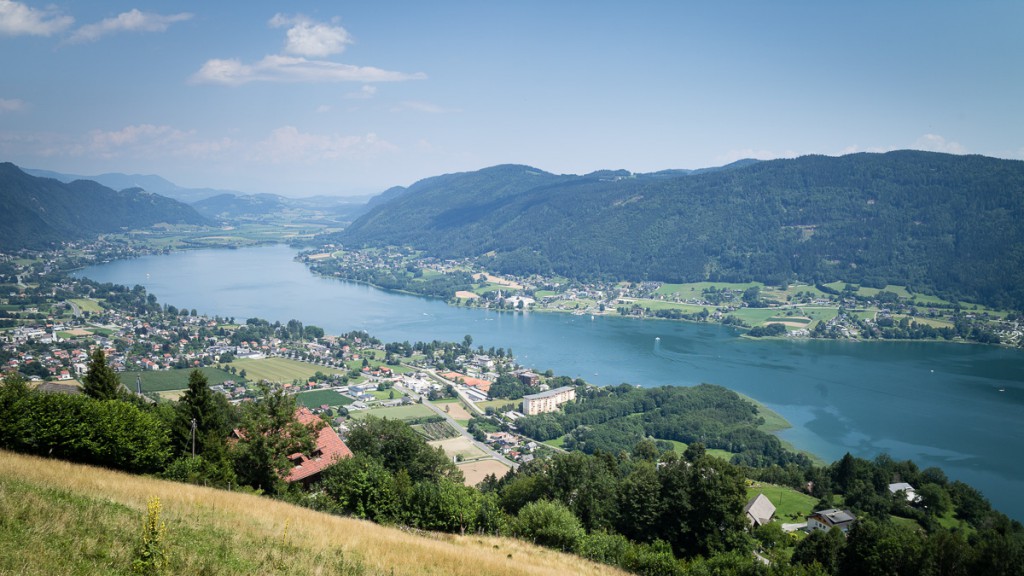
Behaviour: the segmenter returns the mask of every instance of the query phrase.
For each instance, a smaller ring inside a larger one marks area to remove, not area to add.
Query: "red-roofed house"
[[[352,453],[331,426],[324,425],[320,417],[314,414],[307,408],[300,408],[296,413],[296,420],[305,425],[322,426],[317,434],[316,447],[311,455],[298,453],[290,455],[289,460],[295,465],[284,479],[288,482],[300,481],[307,484],[316,481],[323,470],[338,460],[351,457]]]

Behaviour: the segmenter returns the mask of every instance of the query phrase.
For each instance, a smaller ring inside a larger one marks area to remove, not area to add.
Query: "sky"
[[[1023,1],[661,1],[611,2],[598,0],[432,1],[153,2],[112,0],[0,1],[0,159],[25,167],[88,175],[116,172],[159,175],[179,185],[296,196],[370,194],[432,176],[515,162],[559,174],[583,174],[608,168],[638,172],[718,166],[746,157],[762,159],[912,149],[1024,159],[1024,7]]]

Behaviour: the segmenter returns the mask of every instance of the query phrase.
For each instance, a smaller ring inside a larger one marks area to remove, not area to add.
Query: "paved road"
[[[447,413],[432,403],[423,398],[413,391],[396,384],[395,388],[409,396],[413,401],[422,400],[422,404],[444,418],[449,425],[458,431],[476,447],[489,456],[514,469],[518,468],[518,463],[512,461],[482,442],[477,441],[464,427],[457,422]]]

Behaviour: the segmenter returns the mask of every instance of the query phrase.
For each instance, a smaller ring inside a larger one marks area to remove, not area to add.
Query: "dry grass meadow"
[[[500,479],[511,469],[508,466],[494,459],[485,459],[470,462],[466,462],[456,465],[463,473],[465,479],[464,483],[468,486],[474,486],[480,482],[489,474],[493,474]]]
[[[625,574],[616,569],[508,538],[415,533],[358,520],[319,513],[263,497],[175,483],[96,468],[0,451],[0,575],[83,574],[129,574],[150,497],[159,497],[166,529],[167,574],[235,575],[244,574],[360,575],[365,574],[481,576],[485,575],[579,575]]]

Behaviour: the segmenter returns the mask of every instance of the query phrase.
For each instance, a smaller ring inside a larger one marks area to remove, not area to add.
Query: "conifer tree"
[[[84,391],[88,395],[99,400],[108,400],[117,399],[120,395],[121,383],[119,377],[107,363],[105,355],[102,349],[97,348],[91,355],[87,368],[87,374],[83,379]]]

